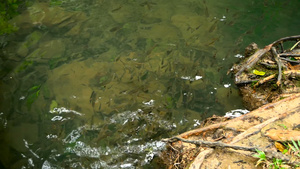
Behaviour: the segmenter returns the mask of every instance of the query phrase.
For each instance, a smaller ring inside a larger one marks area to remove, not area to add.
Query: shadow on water
[[[11,20],[21,29],[13,35],[7,36],[2,44],[0,81],[1,95],[0,99],[1,145],[1,164],[8,168],[159,168],[163,167],[158,157],[165,144],[158,140],[197,127],[203,119],[214,114],[223,115],[228,111],[243,108],[237,89],[226,72],[238,60],[237,56],[243,55],[243,48],[253,41],[262,46],[284,36],[297,34],[297,15],[296,8],[299,1],[257,1],[245,2],[233,0],[225,4],[219,1],[199,1],[191,0],[183,2],[147,1],[126,0],[122,1],[107,1],[103,0],[93,1],[82,0],[76,1],[69,0],[52,2],[36,2],[20,15]]]

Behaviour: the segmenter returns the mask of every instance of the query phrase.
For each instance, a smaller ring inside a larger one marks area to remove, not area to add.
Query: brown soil
[[[270,103],[245,115],[232,119],[215,116],[206,120],[202,127],[181,134],[177,136],[179,138],[184,138],[184,140],[197,141],[206,141],[211,142],[224,143],[231,146],[236,145],[246,147],[254,147],[265,151],[269,158],[270,163],[272,158],[289,159],[294,155],[288,155],[284,156],[275,146],[275,140],[273,140],[269,137],[267,132],[271,129],[291,131],[296,131],[297,127],[300,123],[300,94],[296,94],[292,96],[274,103]],[[163,139],[169,143],[164,153],[163,151],[162,157],[169,168],[223,168],[256,168],[255,166],[258,159],[252,156],[257,152],[231,149],[220,146],[198,145],[180,140],[176,140],[176,136],[169,139]],[[258,165],[257,168],[262,168],[266,166],[268,162],[263,164]],[[284,166],[287,168],[290,167],[291,169],[294,164]]]

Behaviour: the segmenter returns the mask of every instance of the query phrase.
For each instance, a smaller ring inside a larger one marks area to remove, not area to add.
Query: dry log
[[[300,140],[300,131],[294,130],[283,130],[271,129],[267,131],[266,131],[265,135],[269,137],[271,139],[275,141],[290,141],[295,140],[293,141]]]

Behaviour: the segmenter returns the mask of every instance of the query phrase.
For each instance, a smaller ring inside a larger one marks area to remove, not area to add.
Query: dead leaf
[[[276,141],[275,144],[275,146],[279,151],[284,152],[285,148],[285,146],[281,144],[281,143]]]

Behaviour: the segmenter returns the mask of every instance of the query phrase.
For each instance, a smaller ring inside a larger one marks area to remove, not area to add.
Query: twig
[[[278,55],[281,57],[300,57],[300,54],[288,53],[282,53]]]
[[[281,71],[282,66],[281,59],[280,61],[279,56],[274,47],[270,48],[272,49],[272,52],[274,56],[275,61],[277,62],[278,68],[278,76],[277,83],[276,81],[277,86],[280,86],[281,82],[282,74],[282,69]]]
[[[265,66],[266,68],[271,69],[277,69],[278,66],[274,64],[275,65],[264,62],[260,62],[260,64]]]
[[[259,79],[253,79],[255,80],[251,80],[239,81],[235,82],[236,85],[240,85],[247,84],[259,81]]]
[[[288,76],[294,76],[299,77],[300,75],[300,70],[288,70],[290,71],[285,71],[282,73]]]
[[[266,48],[262,49],[261,49],[257,51],[247,60],[243,66],[235,75],[235,77],[238,77],[243,71],[248,70],[257,62],[260,58],[274,46],[279,45],[277,44],[282,44],[283,42],[293,40],[297,40],[297,42],[300,38],[300,35],[297,35],[293,36],[285,37],[275,41],[272,43],[264,47]]]
[[[291,60],[286,58],[280,57],[281,60],[283,60],[294,63],[300,63],[300,61]]]
[[[263,84],[273,79],[274,77],[275,79],[276,74],[273,74],[269,76],[264,78],[264,79],[258,81],[254,86],[255,87],[259,85]]]
[[[282,54],[284,51],[284,49],[282,41],[280,44],[281,52]]]
[[[292,51],[297,45],[298,47],[298,45],[300,42],[300,41],[298,41],[293,45],[293,48],[292,46],[290,50]]]
[[[300,39],[300,35],[294,35],[296,36],[291,36],[282,38],[273,42],[271,45],[274,46],[279,44],[280,43],[287,41],[296,40]]]
[[[183,142],[194,144],[199,146],[203,146],[213,148],[219,147],[224,148],[232,148],[238,150],[242,150],[256,152],[256,149],[258,148],[252,147],[246,147],[234,145],[227,144],[222,142],[216,141],[218,142],[214,142],[199,140],[190,140],[181,138],[176,136],[177,137],[172,137],[175,139],[179,140]]]

